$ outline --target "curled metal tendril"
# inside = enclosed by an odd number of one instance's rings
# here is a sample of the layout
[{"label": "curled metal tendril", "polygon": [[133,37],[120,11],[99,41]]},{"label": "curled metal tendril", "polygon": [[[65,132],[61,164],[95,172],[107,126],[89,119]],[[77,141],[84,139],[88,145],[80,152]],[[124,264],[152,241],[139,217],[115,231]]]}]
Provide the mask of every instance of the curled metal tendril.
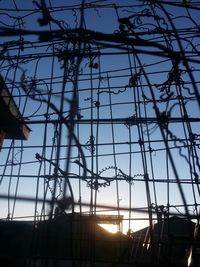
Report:
[{"label": "curled metal tendril", "polygon": [[94,141],[95,143],[95,137],[94,136],[90,136],[89,140],[87,141],[85,145],[85,149],[89,150],[91,153],[92,154],[96,153],[95,152],[95,146]]}]

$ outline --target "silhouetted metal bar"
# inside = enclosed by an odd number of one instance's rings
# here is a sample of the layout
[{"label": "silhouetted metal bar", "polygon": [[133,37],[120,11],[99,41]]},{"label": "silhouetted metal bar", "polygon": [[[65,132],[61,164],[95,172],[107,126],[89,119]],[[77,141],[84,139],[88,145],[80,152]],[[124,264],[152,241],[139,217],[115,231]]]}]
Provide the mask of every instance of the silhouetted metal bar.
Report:
[{"label": "silhouetted metal bar", "polygon": [[[28,202],[36,202],[36,198],[28,196],[11,196],[13,195],[8,196],[7,194],[1,194],[0,197],[0,199],[4,200],[8,200],[8,197],[10,200],[14,200]],[[123,211],[131,211],[139,213],[143,213],[148,214],[149,212],[147,208],[131,208],[130,210],[130,207],[120,207],[120,210]],[[95,206],[100,209],[108,209],[113,211],[117,211],[118,209],[119,208],[115,206],[98,204],[98,205]],[[184,218],[188,218],[188,213],[187,215],[182,213],[166,212],[171,216],[178,216]],[[40,198],[41,197],[37,198],[37,202],[42,203],[47,203],[51,204],[53,200],[52,199],[48,199]],[[90,203],[84,202],[75,202],[74,205],[77,206],[90,207]],[[192,219],[197,219],[200,217],[193,214],[189,214],[189,218]],[[157,212],[152,207],[152,212],[153,214],[157,214]],[[177,207],[177,205],[172,205],[167,208],[172,208]],[[194,207],[194,204],[186,205],[189,207]],[[180,207],[184,207],[184,205],[178,205],[179,208]]]},{"label": "silhouetted metal bar", "polygon": [[[95,124],[109,124],[113,123],[116,124],[135,125],[139,123],[145,123],[143,124],[150,123],[157,123],[161,124],[170,123],[176,123],[191,122],[189,123],[196,122],[200,122],[200,118],[196,117],[169,117],[161,116],[158,118],[159,117],[154,117],[142,118],[144,117],[137,118],[133,117],[123,118],[113,118],[112,120],[109,118],[93,119],[92,123]],[[26,124],[41,124],[48,123],[46,124],[65,123],[70,123],[72,122],[68,119],[64,120],[60,119],[57,119],[53,120],[39,120],[25,121]],[[73,120],[73,123],[84,124],[91,124],[91,120],[89,119],[82,119],[80,120]]]}]

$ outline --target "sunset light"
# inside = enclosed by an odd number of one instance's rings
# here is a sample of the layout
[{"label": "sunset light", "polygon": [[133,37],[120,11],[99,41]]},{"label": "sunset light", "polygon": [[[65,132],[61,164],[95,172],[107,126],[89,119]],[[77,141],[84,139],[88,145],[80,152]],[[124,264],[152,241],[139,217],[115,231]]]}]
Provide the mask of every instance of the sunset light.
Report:
[{"label": "sunset light", "polygon": [[118,230],[119,230],[117,225],[111,224],[99,224],[100,226],[109,232],[114,234],[118,232]]},{"label": "sunset light", "polygon": [[187,266],[190,267],[192,263],[192,247],[189,252],[189,254],[187,262]]}]

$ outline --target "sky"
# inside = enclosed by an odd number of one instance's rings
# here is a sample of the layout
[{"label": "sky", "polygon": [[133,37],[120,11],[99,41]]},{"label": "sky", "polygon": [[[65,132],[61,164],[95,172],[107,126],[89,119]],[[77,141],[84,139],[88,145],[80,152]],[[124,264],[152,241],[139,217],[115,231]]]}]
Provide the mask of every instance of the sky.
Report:
[{"label": "sky", "polygon": [[[1,18],[0,23],[1,73],[31,132],[27,141],[5,140],[0,156],[1,185],[0,194],[11,196],[26,196],[42,199],[51,199],[53,193],[57,199],[71,196],[67,181],[71,182],[76,212],[116,214],[124,215],[124,233],[130,228],[135,231],[149,224],[148,209],[153,211],[153,219],[156,223],[156,210],[163,205],[169,214],[183,214],[187,211],[193,215],[198,215],[195,209],[199,204],[199,185],[194,181],[199,179],[199,104],[198,100],[199,42],[198,26],[199,22],[199,4],[192,3],[183,7],[164,4],[149,5],[147,1],[85,1],[84,9],[81,9],[81,1],[46,1],[46,7],[40,1],[21,1],[1,0],[0,5]],[[9,198],[0,201],[2,219],[6,217],[27,219],[37,215],[48,215],[50,207],[46,203],[43,207],[39,202],[23,202]],[[80,41],[77,31],[81,25],[85,34]],[[70,129],[69,115],[76,119]],[[62,125],[55,122],[61,119],[65,121]],[[101,206],[109,206],[106,212]],[[52,17],[48,21],[47,13]]]}]

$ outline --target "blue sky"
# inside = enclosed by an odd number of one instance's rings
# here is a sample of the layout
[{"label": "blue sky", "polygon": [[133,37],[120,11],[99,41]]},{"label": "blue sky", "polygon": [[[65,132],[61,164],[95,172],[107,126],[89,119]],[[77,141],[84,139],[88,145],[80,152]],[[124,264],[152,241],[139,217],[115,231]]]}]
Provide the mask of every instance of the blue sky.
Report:
[{"label": "blue sky", "polygon": [[[1,62],[1,73],[6,80],[15,100],[32,131],[27,141],[15,141],[12,148],[10,140],[5,141],[0,157],[0,170],[4,174],[0,189],[2,194],[38,196],[42,199],[47,191],[47,198],[51,198],[51,190],[55,184],[54,180],[49,182],[48,189],[46,176],[54,174],[54,166],[47,161],[38,161],[34,155],[38,153],[54,163],[58,163],[60,168],[65,171],[68,165],[75,201],[90,202],[92,197],[93,204],[115,206],[119,205],[119,212],[132,222],[129,226],[124,222],[125,230],[129,227],[135,230],[145,225],[143,220],[135,222],[136,217],[148,218],[148,214],[121,211],[120,207],[143,208],[152,203],[158,205],[171,205],[170,212],[185,212],[179,186],[175,182],[168,184],[168,180],[174,181],[178,178],[182,180],[181,186],[188,204],[199,204],[198,185],[190,183],[195,173],[199,174],[199,123],[182,123],[181,118],[186,115],[190,118],[199,118],[199,106],[187,67],[181,61],[178,65],[179,81],[174,78],[173,58],[168,55],[156,55],[157,47],[135,46],[138,40],[159,43],[174,52],[181,50],[170,22],[159,6],[143,5],[143,1],[91,1],[85,1],[85,5],[83,26],[85,29],[113,35],[113,40],[88,40],[85,46],[81,45],[87,55],[83,57],[79,67],[77,85],[73,75],[77,71],[76,56],[65,60],[64,55],[78,48],[78,44],[67,39],[66,35],[61,39],[57,39],[41,41],[36,34],[6,37],[2,33],[1,42],[1,53],[6,57]],[[50,24],[40,27],[38,21],[42,16],[36,4],[26,1],[22,6],[22,1],[2,1],[0,2],[1,14],[0,26],[33,31],[42,31],[59,30],[62,26],[67,32],[80,26],[80,1],[59,1],[60,9],[56,1],[45,1],[53,19]],[[45,126],[44,119],[55,120],[60,119],[52,105],[60,110],[63,104],[63,117],[66,118],[69,114],[72,95],[74,88],[78,91],[76,116],[82,117],[74,126],[74,134],[82,148],[89,171],[86,175],[94,177],[116,178],[108,185],[103,186],[101,180],[97,191],[88,187],[86,181],[78,179],[83,171],[75,161],[82,162],[79,149],[73,139],[70,158],[67,158],[69,139],[68,128],[51,123]],[[190,59],[198,59],[199,37],[195,32],[199,19],[195,10],[163,5],[178,30],[184,50]],[[42,213],[41,205],[22,203],[3,200],[2,205],[2,218],[13,212],[13,216],[31,216]],[[156,119],[155,105],[152,101],[154,96],[156,100],[156,106],[162,116],[166,115],[170,119],[179,118],[179,123],[162,124],[161,129],[156,121],[150,122],[151,117]],[[187,62],[198,87],[199,62]],[[115,42],[115,37],[136,39],[133,46]],[[149,179],[150,203],[147,203],[147,190],[144,177],[147,172]],[[56,195],[63,194],[60,190],[65,182],[60,177],[56,186]],[[103,119],[112,120],[121,119],[120,124],[102,123]],[[129,24],[119,24],[118,19],[129,18]],[[134,123],[134,119],[146,118],[147,123]],[[95,150],[91,153],[91,136],[93,137]],[[196,139],[192,147],[189,139],[192,134]],[[131,117],[133,120],[131,126],[126,123]],[[67,76],[63,88],[63,75]],[[143,50],[133,54],[133,49]],[[127,176],[133,181],[131,185],[127,180]],[[61,144],[60,151],[55,144]],[[81,209],[87,213],[88,208]],[[194,208],[189,208],[192,214]],[[19,11],[14,10],[17,5]],[[158,31],[165,31],[164,35]],[[156,182],[153,187],[153,178]],[[173,163],[177,174],[174,172]],[[169,150],[165,149],[168,144]],[[68,190],[65,194],[70,195]]]}]

